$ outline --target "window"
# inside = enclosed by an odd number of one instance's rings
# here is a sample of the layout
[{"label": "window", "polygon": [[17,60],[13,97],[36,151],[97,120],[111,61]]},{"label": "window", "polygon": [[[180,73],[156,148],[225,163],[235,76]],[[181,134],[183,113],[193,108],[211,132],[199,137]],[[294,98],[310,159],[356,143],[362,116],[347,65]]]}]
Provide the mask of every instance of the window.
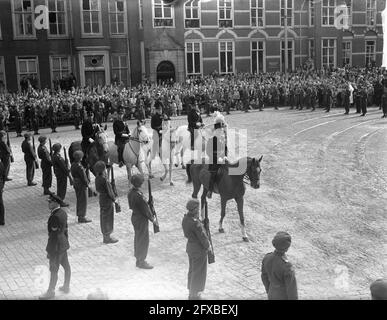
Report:
[{"label": "window", "polygon": [[17,57],[17,62],[18,78],[21,91],[26,91],[30,84],[33,88],[37,89],[39,85],[38,68],[38,57]]},{"label": "window", "polygon": [[126,33],[126,1],[122,0],[109,0],[109,15],[110,29],[110,33],[113,35],[121,35]]},{"label": "window", "polygon": [[173,9],[172,5],[163,3],[163,0],[154,0],[154,27],[173,27],[174,25],[173,13]]},{"label": "window", "polygon": [[5,73],[4,62],[4,58],[0,56],[0,93],[3,93],[6,88],[6,80]]},{"label": "window", "polygon": [[367,0],[366,3],[366,25],[369,26],[376,26],[376,0]]},{"label": "window", "polygon": [[309,0],[309,26],[314,26],[315,24],[315,0]]},{"label": "window", "polygon": [[223,74],[233,73],[234,72],[233,63],[233,42],[229,41],[223,41],[219,43],[220,69],[220,73]]},{"label": "window", "polygon": [[322,39],[322,67],[325,68],[335,68],[336,66],[336,39]]},{"label": "window", "polygon": [[281,26],[284,26],[285,24],[285,16],[287,20],[287,26],[293,26],[293,0],[281,0]]},{"label": "window", "polygon": [[231,28],[233,27],[232,10],[232,0],[218,0],[218,7],[219,23],[219,27],[224,28]]},{"label": "window", "polygon": [[352,64],[352,42],[350,41],[343,41],[342,44],[342,66],[344,67],[348,65],[349,66],[353,65]]},{"label": "window", "polygon": [[100,4],[100,0],[82,0],[82,30],[83,34],[90,35],[102,35],[101,11]]},{"label": "window", "polygon": [[315,57],[315,40],[313,39],[309,39],[308,44],[309,42],[309,58],[314,59]]},{"label": "window", "polygon": [[33,5],[32,0],[11,0],[13,10],[14,32],[16,38],[25,37],[31,37],[35,36],[35,29],[33,25],[34,16]]},{"label": "window", "polygon": [[345,3],[347,7],[348,11],[348,26],[352,26],[352,0],[345,0]]},{"label": "window", "polygon": [[251,70],[253,74],[258,73],[263,73],[265,72],[264,63],[264,50],[265,46],[263,41],[254,41],[252,42],[251,43]]},{"label": "window", "polygon": [[126,55],[112,55],[112,81],[113,83],[128,85],[128,64],[127,60],[128,60]]},{"label": "window", "polygon": [[264,0],[251,0],[251,26],[254,27],[259,27],[264,26]]},{"label": "window", "polygon": [[322,5],[322,25],[327,26],[333,26],[334,24],[335,17],[334,13],[336,5],[336,0],[323,0]]},{"label": "window", "polygon": [[[288,40],[288,62],[287,71],[291,71],[294,70],[293,56],[294,51],[293,42],[292,40]],[[285,41],[282,40],[281,43],[281,71],[284,72],[285,72],[286,68],[285,59]]]},{"label": "window", "polygon": [[51,57],[51,79],[53,83],[67,77],[70,74],[71,70],[70,61],[69,57],[65,57],[61,56],[62,57]]},{"label": "window", "polygon": [[366,66],[367,66],[374,63],[376,59],[376,41],[374,40],[366,40],[366,47],[365,60]]},{"label": "window", "polygon": [[185,28],[199,28],[200,26],[200,9],[199,4],[200,6],[199,0],[190,0],[185,3]]},{"label": "window", "polygon": [[62,36],[67,34],[66,25],[66,1],[64,0],[48,0],[49,18],[49,35],[54,36]]},{"label": "window", "polygon": [[142,28],[143,28],[143,0],[139,0],[139,27]]},{"label": "window", "polygon": [[187,42],[186,45],[186,71],[187,75],[196,75],[201,74],[201,43],[197,42]]}]

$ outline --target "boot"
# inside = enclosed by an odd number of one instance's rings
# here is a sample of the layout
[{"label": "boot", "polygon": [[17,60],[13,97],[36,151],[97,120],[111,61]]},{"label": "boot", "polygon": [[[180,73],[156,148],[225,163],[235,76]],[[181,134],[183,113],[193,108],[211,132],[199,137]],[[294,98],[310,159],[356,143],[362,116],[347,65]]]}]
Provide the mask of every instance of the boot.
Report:
[{"label": "boot", "polygon": [[54,298],[55,296],[55,292],[50,290],[49,289],[46,293],[40,296],[39,295],[39,300],[49,300]]},{"label": "boot", "polygon": [[119,240],[109,236],[110,237],[104,237],[103,243],[108,244],[110,244],[117,243]]},{"label": "boot", "polygon": [[136,267],[137,267],[141,269],[153,269],[153,266],[152,266],[145,261],[141,261],[141,262],[136,261]]},{"label": "boot", "polygon": [[59,291],[64,292],[62,293],[68,294],[70,291],[70,287],[68,285],[64,285],[60,287],[59,286]]}]

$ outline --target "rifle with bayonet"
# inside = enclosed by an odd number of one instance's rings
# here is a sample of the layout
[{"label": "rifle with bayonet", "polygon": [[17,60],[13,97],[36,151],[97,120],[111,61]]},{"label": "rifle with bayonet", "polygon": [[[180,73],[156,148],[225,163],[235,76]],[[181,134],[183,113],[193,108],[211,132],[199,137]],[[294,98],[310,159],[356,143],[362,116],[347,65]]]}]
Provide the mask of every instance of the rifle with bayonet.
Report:
[{"label": "rifle with bayonet", "polygon": [[[35,156],[36,158],[36,152],[35,141],[34,136],[32,136],[33,146],[33,150],[35,154]],[[39,164],[37,159],[35,158],[35,168],[38,169],[39,169]]]},{"label": "rifle with bayonet", "polygon": [[153,228],[155,234],[159,232],[160,232],[158,220],[156,212],[154,208],[154,203],[151,188],[151,183],[149,178],[148,181],[148,189],[149,195],[148,204],[151,212],[154,218]]},{"label": "rifle with bayonet", "polygon": [[13,163],[14,161],[14,159],[10,143],[9,134],[7,130],[7,146],[9,147],[10,151],[10,162]]},{"label": "rifle with bayonet", "polygon": [[[118,198],[118,194],[115,182],[114,173],[113,165],[111,165],[111,184],[114,195],[115,193],[116,198]],[[120,204],[117,199],[115,203],[115,209],[116,213],[117,213],[121,212],[121,208]]]},{"label": "rifle with bayonet", "polygon": [[210,245],[210,249],[208,252],[208,263],[210,264],[215,262],[215,257],[213,247],[210,230],[209,227],[208,208],[208,204],[206,200],[205,202],[205,217],[203,222],[206,233],[209,240]]},{"label": "rifle with bayonet", "polygon": [[72,186],[73,184],[73,180],[70,170],[69,162],[65,146],[63,149],[64,153],[66,167],[69,172],[68,176],[70,185]]}]

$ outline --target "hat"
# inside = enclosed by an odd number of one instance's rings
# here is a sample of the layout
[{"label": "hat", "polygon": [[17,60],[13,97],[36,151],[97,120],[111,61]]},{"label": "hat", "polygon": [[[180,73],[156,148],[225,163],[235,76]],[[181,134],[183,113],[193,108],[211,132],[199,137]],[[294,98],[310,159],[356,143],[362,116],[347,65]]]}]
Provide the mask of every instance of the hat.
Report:
[{"label": "hat", "polygon": [[0,137],[3,137],[7,135],[7,133],[3,130],[1,130],[0,133]]},{"label": "hat", "polygon": [[143,184],[144,180],[144,179],[143,175],[139,174],[137,174],[132,176],[130,181],[132,185],[138,188]]},{"label": "hat", "polygon": [[29,138],[30,136],[31,138],[31,134],[29,133],[25,133],[24,136],[25,139]]},{"label": "hat", "polygon": [[186,207],[189,212],[190,212],[198,208],[199,208],[200,203],[199,200],[195,199],[192,199],[188,201]]},{"label": "hat", "polygon": [[98,161],[94,166],[94,170],[96,174],[102,173],[106,168],[106,166],[104,162],[102,161]]},{"label": "hat", "polygon": [[275,236],[272,241],[273,246],[277,249],[276,250],[283,252],[287,251],[291,244],[291,236],[286,232],[278,232]]},{"label": "hat", "polygon": [[76,150],[73,154],[74,161],[80,162],[79,161],[83,159],[84,153],[82,151],[78,150],[77,152]]},{"label": "hat", "polygon": [[60,198],[56,195],[52,193],[51,193],[48,199],[48,201],[55,202],[59,204],[62,204],[63,202],[61,198]]},{"label": "hat", "polygon": [[57,143],[53,145],[52,148],[54,152],[59,152],[61,150],[62,146],[60,143]]},{"label": "hat", "polygon": [[377,279],[379,280],[375,280],[370,286],[371,296],[373,300],[387,300],[387,279]]},{"label": "hat", "polygon": [[47,137],[45,136],[40,136],[38,139],[38,140],[40,143],[44,143],[47,139]]},{"label": "hat", "polygon": [[215,111],[214,114],[215,120],[214,118],[214,123],[216,124],[218,123],[225,124],[225,119],[223,115],[218,111]]}]

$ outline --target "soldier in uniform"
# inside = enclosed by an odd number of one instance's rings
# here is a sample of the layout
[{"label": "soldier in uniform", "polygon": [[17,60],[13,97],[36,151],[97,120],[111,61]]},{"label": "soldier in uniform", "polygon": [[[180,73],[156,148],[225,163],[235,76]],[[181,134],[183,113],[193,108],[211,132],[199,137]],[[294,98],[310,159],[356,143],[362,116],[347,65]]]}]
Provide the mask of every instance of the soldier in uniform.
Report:
[{"label": "soldier in uniform", "polygon": [[22,116],[18,106],[16,106],[14,110],[14,116],[15,126],[15,130],[17,134],[17,137],[22,137],[21,132],[22,134],[22,127],[23,125]]},{"label": "soldier in uniform", "polygon": [[387,300],[387,279],[377,279],[379,280],[375,280],[370,286],[370,288],[371,296],[372,300]]},{"label": "soldier in uniform", "polygon": [[38,129],[39,131],[38,113],[38,109],[39,107],[36,101],[37,100],[33,100],[32,104],[32,108],[30,110],[30,117],[32,125],[34,131],[34,135],[39,135]]},{"label": "soldier in uniform", "polygon": [[182,221],[182,225],[184,236],[188,239],[186,247],[186,251],[188,255],[189,262],[189,266],[187,287],[189,291],[189,300],[196,300],[200,299],[200,292],[204,292],[207,274],[207,254],[210,249],[210,243],[203,225],[199,219],[199,202],[197,199],[193,199],[187,202],[186,207],[188,211],[184,216]]},{"label": "soldier in uniform", "polygon": [[84,155],[82,151],[76,151],[73,155],[74,161],[71,167],[71,174],[73,178],[74,182],[73,186],[76,194],[76,214],[78,218],[78,223],[88,223],[92,221],[86,217],[87,207],[87,190],[90,182],[86,174],[85,168],[82,166],[81,162]]},{"label": "soldier in uniform", "polygon": [[48,206],[51,212],[47,223],[48,233],[48,242],[46,247],[47,257],[49,260],[50,271],[51,275],[48,289],[46,293],[39,297],[40,300],[48,300],[55,297],[55,289],[58,278],[58,273],[60,265],[64,268],[64,285],[59,288],[59,290],[67,294],[70,290],[71,268],[68,259],[67,251],[70,247],[68,239],[68,233],[67,214],[65,210],[61,209],[60,205],[62,201],[60,198],[54,195],[50,195],[48,202]]},{"label": "soldier in uniform", "polygon": [[362,114],[361,115],[361,116],[365,116],[367,112],[367,106],[368,96],[367,89],[363,87],[360,90],[359,95],[360,105]]},{"label": "soldier in uniform", "polygon": [[48,118],[50,122],[50,126],[52,130],[52,133],[56,133],[57,121],[57,114],[58,108],[57,103],[58,103],[56,98],[54,98],[51,102],[51,103],[48,109]]},{"label": "soldier in uniform", "polygon": [[42,186],[44,190],[44,195],[49,195],[52,193],[49,189],[52,185],[52,161],[50,153],[47,149],[45,145],[46,143],[47,137],[43,136],[41,136],[37,139],[40,143],[37,150],[38,156],[41,160],[42,178]]},{"label": "soldier in uniform", "polygon": [[5,173],[5,169],[3,164],[0,160],[0,226],[4,226],[5,224],[5,211],[3,197],[3,191],[5,183],[6,174]]},{"label": "soldier in uniform", "polygon": [[118,110],[117,115],[117,119],[114,120],[113,125],[113,129],[115,136],[115,144],[117,145],[117,149],[119,166],[122,167],[124,164],[123,156],[123,152],[125,147],[125,145],[128,141],[130,136],[130,131],[127,124],[123,121],[124,110],[121,106]]},{"label": "soldier in uniform", "polygon": [[62,156],[61,156],[60,152],[62,148],[62,144],[57,143],[52,146],[53,152],[52,160],[54,171],[55,177],[56,175],[57,185],[57,196],[62,199],[63,203],[60,205],[63,207],[67,207],[70,205],[66,203],[64,201],[66,195],[67,189],[67,182],[70,172],[66,165],[66,163]]},{"label": "soldier in uniform", "polygon": [[114,211],[113,204],[117,201],[111,185],[107,179],[106,164],[102,161],[98,161],[94,166],[94,171],[96,175],[95,184],[96,190],[99,194],[100,216],[100,223],[101,231],[103,235],[103,243],[108,244],[115,243],[119,241],[111,236],[114,228]]},{"label": "soldier in uniform", "polygon": [[35,169],[35,163],[37,160],[36,154],[33,149],[31,137],[31,133],[26,133],[24,136],[25,140],[22,143],[21,147],[24,154],[24,159],[26,163],[26,171],[27,185],[30,186],[34,186],[37,184],[32,180],[34,179]]},{"label": "soldier in uniform", "polygon": [[342,102],[344,106],[345,110],[345,113],[343,114],[347,115],[349,114],[350,106],[350,91],[348,86],[343,93],[343,97]]},{"label": "soldier in uniform", "polygon": [[[191,149],[193,152],[194,148],[194,142],[197,135],[195,134],[196,130],[202,127],[203,125],[203,121],[201,117],[199,107],[197,102],[196,100],[194,105],[191,109],[188,114],[188,129],[190,133],[190,139]],[[187,164],[186,169],[187,174],[188,178],[188,183],[191,182],[190,171],[190,164]],[[191,164],[193,161],[194,155],[192,155]]]},{"label": "soldier in uniform", "polygon": [[387,118],[387,77],[385,77],[382,81],[383,88],[383,92],[381,101],[383,114],[382,118]]},{"label": "soldier in uniform", "polygon": [[7,137],[7,133],[4,131],[0,131],[0,159],[4,166],[5,174],[5,181],[11,181],[13,180],[8,177],[9,176],[10,166],[10,159],[12,152],[6,141]]},{"label": "soldier in uniform", "polygon": [[80,130],[79,126],[82,117],[81,116],[81,107],[82,107],[78,100],[78,99],[75,98],[72,105],[72,112],[74,119],[74,124],[75,130]]},{"label": "soldier in uniform", "polygon": [[158,153],[160,153],[162,140],[162,132],[163,118],[161,106],[162,105],[158,104],[155,109],[155,113],[156,114],[152,115],[151,122],[151,127],[154,131],[153,138],[156,142],[156,136],[157,138],[159,143],[158,144],[158,149],[159,147]]},{"label": "soldier in uniform", "polygon": [[131,176],[131,182],[133,186],[128,195],[128,199],[129,207],[132,211],[132,215],[131,219],[135,234],[134,239],[134,255],[136,259],[136,267],[144,269],[152,269],[153,267],[146,260],[147,255],[149,246],[149,221],[156,224],[156,221],[140,189],[144,181],[143,176],[139,174]]},{"label": "soldier in uniform", "polygon": [[273,239],[272,243],[275,248],[275,251],[265,255],[262,262],[261,274],[261,278],[268,296],[268,300],[298,300],[298,295],[295,273],[292,265],[288,260],[285,254],[288,250],[291,244],[291,236],[285,232],[278,232]]},{"label": "soldier in uniform", "polygon": [[84,154],[83,165],[86,166],[86,163],[85,163],[88,152],[88,150],[95,137],[95,129],[93,123],[93,115],[92,111],[87,113],[87,118],[82,125],[81,130],[82,138],[81,147],[82,145],[82,150]]}]

